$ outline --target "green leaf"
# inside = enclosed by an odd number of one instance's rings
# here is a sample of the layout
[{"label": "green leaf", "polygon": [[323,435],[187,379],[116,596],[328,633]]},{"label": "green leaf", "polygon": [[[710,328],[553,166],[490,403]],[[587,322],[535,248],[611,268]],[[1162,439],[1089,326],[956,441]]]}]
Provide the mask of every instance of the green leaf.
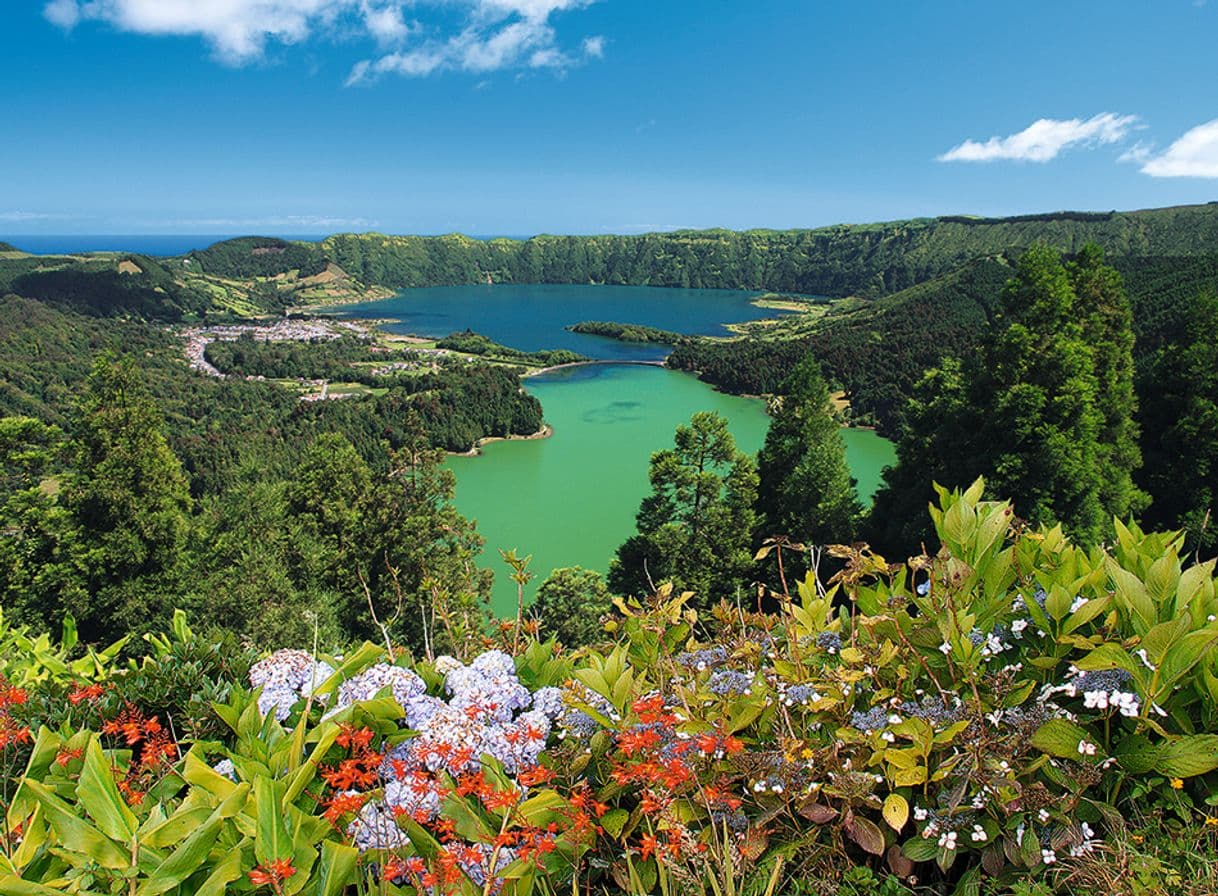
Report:
[{"label": "green leaf", "polygon": [[74,808],[59,798],[48,788],[40,782],[28,780],[24,783],[42,806],[44,817],[65,849],[82,855],[109,869],[120,870],[130,867],[130,857],[127,851],[113,842],[92,825],[80,818]]},{"label": "green leaf", "polygon": [[260,777],[255,780],[256,835],[255,840],[255,856],[261,865],[278,859],[291,858],[293,853],[293,845],[286,828],[282,806],[276,792],[275,782],[267,777]]},{"label": "green leaf", "polygon": [[902,848],[902,853],[910,860],[916,862],[930,861],[935,858],[938,852],[936,841],[932,838],[927,838],[919,836],[906,841]]},{"label": "green leaf", "polygon": [[980,869],[974,866],[960,878],[953,892],[953,896],[980,896],[981,890]]},{"label": "green leaf", "polygon": [[135,816],[120,796],[113,774],[111,762],[105,758],[99,742],[93,737],[86,747],[83,766],[77,788],[76,796],[79,802],[103,834],[120,843],[129,843],[133,838],[138,826]]},{"label": "green leaf", "polygon": [[1210,734],[1200,734],[1180,738],[1161,745],[1156,771],[1163,775],[1180,778],[1186,778],[1204,774],[1218,767],[1218,735]]},{"label": "green leaf", "polygon": [[600,824],[603,830],[615,839],[620,836],[626,822],[630,816],[629,812],[620,808],[615,808],[605,813],[605,814],[600,820]]},{"label": "green leaf", "polygon": [[1202,630],[1187,634],[1168,650],[1160,668],[1158,692],[1162,693],[1170,688],[1189,671],[1218,644],[1218,631]]},{"label": "green leaf", "polygon": [[228,885],[242,877],[244,869],[246,849],[233,849],[227,852],[224,856],[215,866],[211,873],[194,892],[193,896],[224,896],[228,891]]},{"label": "green leaf", "polygon": [[340,896],[346,887],[354,882],[354,874],[359,856],[358,849],[326,839],[321,845],[320,861],[312,874],[317,883],[313,892],[314,896]]},{"label": "green leaf", "polygon": [[1139,635],[1147,632],[1156,620],[1155,606],[1143,582],[1133,573],[1121,567],[1116,561],[1109,557],[1106,561],[1105,565],[1115,590],[1117,604],[1130,616],[1135,630]]},{"label": "green leaf", "polygon": [[138,896],[156,896],[179,886],[188,878],[207,867],[209,854],[223,827],[223,820],[214,817],[193,833],[162,861],[137,891]]},{"label": "green leaf", "polygon": [[1153,770],[1157,767],[1160,755],[1160,745],[1152,743],[1149,739],[1142,735],[1133,735],[1123,739],[1116,749],[1115,754],[1119,764],[1124,770],[1132,774],[1144,774]]},{"label": "green leaf", "polygon": [[1043,752],[1059,758],[1079,759],[1081,755],[1079,749],[1080,743],[1084,741],[1092,742],[1088,732],[1079,726],[1063,719],[1051,719],[1039,728],[1033,735],[1031,741],[1032,745]]}]

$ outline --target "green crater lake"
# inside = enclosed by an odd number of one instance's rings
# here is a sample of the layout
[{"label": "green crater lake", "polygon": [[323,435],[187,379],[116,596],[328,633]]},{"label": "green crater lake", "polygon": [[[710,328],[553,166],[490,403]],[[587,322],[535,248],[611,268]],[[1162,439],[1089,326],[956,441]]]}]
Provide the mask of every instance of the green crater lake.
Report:
[{"label": "green crater lake", "polygon": [[[755,453],[763,443],[769,420],[763,401],[720,394],[691,375],[656,367],[617,365],[596,365],[564,369],[526,380],[526,387],[539,398],[555,434],[547,439],[495,442],[485,445],[478,457],[451,457],[447,463],[457,476],[456,507],[474,521],[486,542],[483,565],[495,570],[493,605],[502,615],[514,612],[517,590],[498,554],[499,549],[534,555],[529,568],[537,576],[526,588],[527,601],[553,568],[577,565],[604,572],[616,548],[633,533],[638,504],[648,491],[648,462],[652,452],[671,445],[675,428],[701,410],[716,411],[727,418],[740,449]],[[895,460],[892,444],[869,430],[844,429],[847,453],[862,496],[868,499],[879,485],[882,468]]]},{"label": "green crater lake", "polygon": [[[517,590],[497,551],[515,549],[520,556],[531,554],[534,579],[526,589],[527,600],[554,567],[579,566],[605,572],[616,548],[632,534],[639,503],[648,492],[648,462],[652,452],[672,445],[675,428],[700,410],[716,411],[726,418],[741,450],[755,453],[762,446],[769,421],[763,401],[721,394],[691,375],[654,366],[605,364],[568,368],[525,379],[525,387],[539,398],[554,435],[547,439],[494,442],[484,446],[480,457],[450,457],[447,463],[457,476],[456,505],[486,539],[482,565],[495,571],[493,602],[498,613],[514,614]],[[570,332],[564,328],[587,319],[643,324],[688,334],[727,335],[724,324],[777,315],[752,304],[757,292],[619,286],[498,284],[402,290],[395,298],[330,309],[333,313],[358,318],[392,318],[388,330],[436,337],[469,327],[504,344],[526,350],[565,348],[606,361],[657,361],[667,356],[669,346],[632,344]],[[882,469],[896,460],[893,445],[870,430],[844,429],[847,456],[862,498],[867,502],[879,486]]]}]

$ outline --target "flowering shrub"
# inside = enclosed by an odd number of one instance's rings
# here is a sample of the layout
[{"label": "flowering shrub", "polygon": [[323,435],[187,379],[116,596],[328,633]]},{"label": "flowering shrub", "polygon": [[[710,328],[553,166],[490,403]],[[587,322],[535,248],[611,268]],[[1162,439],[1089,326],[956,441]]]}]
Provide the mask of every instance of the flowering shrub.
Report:
[{"label": "flowering shrub", "polygon": [[[819,878],[852,867],[841,892],[914,880],[937,891],[974,893],[1053,877],[1104,850],[1136,806],[1207,826],[1218,764],[1218,611],[1213,564],[1182,564],[1179,537],[1120,526],[1109,550],[1081,551],[1055,529],[1029,531],[1004,504],[981,501],[980,484],[964,493],[945,493],[933,514],[943,548],[896,566],[860,547],[835,549],[842,571],[825,584],[811,576],[792,593],[764,595],[777,613],[724,604],[701,616],[667,587],[647,601],[619,601],[610,645],[568,656],[532,639],[514,657],[490,645],[475,657],[415,662],[368,643],[339,658],[279,650],[248,668],[249,689],[217,672],[214,724],[181,728],[171,715],[130,699],[124,688],[142,666],[26,687],[0,683],[0,755],[26,765],[7,788],[0,893],[295,893],[518,894],[572,892],[760,894],[805,891]],[[175,657],[195,640],[181,619]],[[31,712],[58,700],[51,726]]]}]

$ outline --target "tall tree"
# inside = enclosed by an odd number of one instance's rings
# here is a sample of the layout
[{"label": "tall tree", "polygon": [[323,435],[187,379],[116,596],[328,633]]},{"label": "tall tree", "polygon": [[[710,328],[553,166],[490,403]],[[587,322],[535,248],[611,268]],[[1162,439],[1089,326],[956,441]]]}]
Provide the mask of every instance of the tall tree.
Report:
[{"label": "tall tree", "polygon": [[[1113,514],[1125,516],[1142,501],[1130,478],[1138,459],[1135,445],[1129,450],[1134,428],[1128,383],[1132,361],[1127,305],[1119,279],[1090,248],[1069,271],[1056,250],[1037,245],[1025,252],[1004,291],[1001,313],[977,352],[958,367],[949,363],[923,380],[898,448],[899,465],[889,473],[873,510],[871,531],[898,537],[884,547],[917,548],[909,540],[921,527],[911,521],[891,518],[920,506],[931,478],[949,487],[962,487],[984,474],[993,494],[1012,500],[1018,513],[1035,524],[1058,520],[1083,544],[1098,541]],[[1113,396],[1102,393],[1100,375]],[[1076,285],[1087,295],[1080,301]]]},{"label": "tall tree", "polygon": [[757,473],[752,459],[738,450],[724,418],[714,412],[699,412],[675,431],[674,448],[653,453],[648,474],[653,491],[641,503],[637,518],[638,534],[622,545],[610,567],[609,586],[616,593],[639,594],[668,579],[681,589],[693,590],[706,602],[732,595],[751,565],[750,541],[755,524]]},{"label": "tall tree", "polygon": [[57,498],[63,441],[61,430],[30,417],[0,417],[0,591],[0,604],[9,619],[40,626],[59,615],[65,594],[79,590],[81,582],[71,562],[71,529],[67,516]]},{"label": "tall tree", "polygon": [[1104,252],[1097,244],[1088,243],[1068,267],[1076,298],[1076,310],[1083,326],[1083,337],[1093,351],[1098,402],[1102,423],[1097,439],[1097,461],[1100,477],[1100,501],[1106,514],[1126,519],[1143,511],[1149,502],[1149,497],[1135,486],[1133,474],[1142,464],[1138,428],[1135,418],[1137,405],[1134,384],[1134,336],[1132,310],[1121,275],[1114,269],[1104,264]]},{"label": "tall tree", "polygon": [[829,389],[814,358],[809,354],[798,364],[784,384],[783,395],[776,402],[764,445],[758,456],[758,537],[783,536],[808,544],[849,543],[854,539],[857,521],[862,510],[848,466],[840,427],[832,415]]},{"label": "tall tree", "polygon": [[159,411],[144,388],[133,361],[106,355],[98,360],[90,376],[75,426],[75,469],[66,479],[63,498],[75,527],[76,563],[84,574],[88,597],[69,606],[79,622],[82,638],[112,637],[155,625],[173,609],[167,604],[187,534],[192,503],[186,476],[166,440]]},{"label": "tall tree", "polygon": [[1146,517],[1151,526],[1181,526],[1189,531],[1189,546],[1212,554],[1218,543],[1218,526],[1212,518],[1218,496],[1218,341],[1218,294],[1200,294],[1189,307],[1183,340],[1160,349],[1146,372],[1141,391],[1143,398],[1143,446],[1146,462],[1142,480],[1154,498]]}]

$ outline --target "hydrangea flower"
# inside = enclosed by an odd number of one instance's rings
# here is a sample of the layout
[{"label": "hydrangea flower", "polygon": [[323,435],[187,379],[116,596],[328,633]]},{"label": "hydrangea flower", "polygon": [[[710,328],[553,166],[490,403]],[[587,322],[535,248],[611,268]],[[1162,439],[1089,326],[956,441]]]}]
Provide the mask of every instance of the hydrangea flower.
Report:
[{"label": "hydrangea flower", "polygon": [[323,661],[316,660],[310,653],[300,650],[285,649],[276,652],[255,664],[249,671],[249,680],[252,687],[263,689],[258,700],[259,711],[264,716],[273,713],[278,721],[283,721],[289,716],[292,707],[299,699],[311,696],[318,687],[335,673],[333,667]]}]

